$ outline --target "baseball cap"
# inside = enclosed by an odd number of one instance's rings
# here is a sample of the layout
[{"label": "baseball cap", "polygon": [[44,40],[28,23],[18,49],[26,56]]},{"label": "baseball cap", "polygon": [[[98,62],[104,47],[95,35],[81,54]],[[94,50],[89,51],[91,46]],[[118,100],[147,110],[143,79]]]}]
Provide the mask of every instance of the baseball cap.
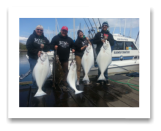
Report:
[{"label": "baseball cap", "polygon": [[108,28],[109,26],[109,25],[107,21],[105,21],[104,23],[103,21],[102,28],[105,24]]},{"label": "baseball cap", "polygon": [[64,30],[68,31],[68,27],[64,26],[60,29],[63,30]]}]

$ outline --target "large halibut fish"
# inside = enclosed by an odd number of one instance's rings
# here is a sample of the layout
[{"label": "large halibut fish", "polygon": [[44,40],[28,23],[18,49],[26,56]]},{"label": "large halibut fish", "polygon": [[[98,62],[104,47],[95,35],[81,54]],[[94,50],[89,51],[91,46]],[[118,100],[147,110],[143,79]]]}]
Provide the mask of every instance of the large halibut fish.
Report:
[{"label": "large halibut fish", "polygon": [[75,90],[75,94],[78,94],[84,92],[82,91],[77,90],[76,85],[77,78],[76,67],[76,62],[75,61],[71,61],[73,62],[71,63],[67,78],[67,81],[71,88]]},{"label": "large halibut fish", "polygon": [[98,79],[99,80],[106,80],[104,76],[104,73],[105,71],[111,63],[112,62],[112,58],[111,47],[109,41],[105,40],[105,41],[102,47],[101,48],[96,60],[97,63],[100,71],[101,73]]},{"label": "large halibut fish", "polygon": [[92,45],[88,44],[88,46],[87,46],[85,51],[84,52],[81,62],[83,69],[85,73],[85,75],[83,79],[83,81],[89,81],[89,79],[88,74],[90,70],[94,65],[94,55]]},{"label": "large halibut fish", "polygon": [[34,78],[36,82],[38,87],[38,91],[36,92],[35,97],[39,96],[46,95],[46,93],[42,91],[42,87],[49,76],[51,76],[51,71],[49,63],[49,61],[47,53],[43,52],[42,53],[38,59],[37,63],[34,68],[33,71],[33,78]]}]

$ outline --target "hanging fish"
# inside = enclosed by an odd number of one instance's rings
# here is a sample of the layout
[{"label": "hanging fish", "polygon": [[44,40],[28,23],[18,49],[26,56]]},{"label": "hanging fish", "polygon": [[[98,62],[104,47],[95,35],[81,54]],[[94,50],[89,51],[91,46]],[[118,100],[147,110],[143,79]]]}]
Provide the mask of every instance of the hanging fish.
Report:
[{"label": "hanging fish", "polygon": [[70,87],[75,90],[75,94],[78,94],[84,92],[82,91],[77,90],[76,85],[77,78],[76,67],[76,63],[74,59],[71,63],[67,78],[67,81]]},{"label": "hanging fish", "polygon": [[99,80],[106,80],[105,76],[104,78],[104,73],[105,71],[111,63],[112,62],[112,58],[111,47],[109,41],[105,40],[105,41],[102,47],[101,48],[96,60],[97,63],[100,71],[101,73],[98,79]]},{"label": "hanging fish", "polygon": [[46,95],[46,93],[42,91],[42,87],[49,76],[51,76],[51,71],[49,63],[49,61],[47,53],[44,52],[43,51],[38,59],[37,63],[34,68],[33,71],[33,78],[34,78],[36,82],[38,87],[38,91],[36,92],[35,97],[39,96]]},{"label": "hanging fish", "polygon": [[94,55],[92,45],[88,44],[88,46],[87,46],[85,51],[84,52],[81,63],[84,71],[85,73],[85,77],[84,75],[83,81],[89,81],[89,79],[88,74],[90,70],[94,65]]}]

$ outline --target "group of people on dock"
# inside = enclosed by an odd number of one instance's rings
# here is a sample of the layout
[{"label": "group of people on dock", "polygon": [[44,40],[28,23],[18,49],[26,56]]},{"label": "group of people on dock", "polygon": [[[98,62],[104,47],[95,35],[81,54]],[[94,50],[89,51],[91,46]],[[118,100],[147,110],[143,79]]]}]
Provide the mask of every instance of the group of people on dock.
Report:
[{"label": "group of people on dock", "polygon": [[[68,36],[68,27],[64,26],[62,27],[60,33],[55,36],[52,38],[51,42],[45,37],[43,31],[43,27],[42,25],[38,25],[34,31],[33,34],[30,35],[27,41],[26,46],[28,51],[27,53],[29,57],[30,68],[32,72],[33,70],[33,69],[36,64],[37,60],[39,57],[42,51],[46,52],[52,50],[57,51],[57,55],[59,56],[59,60],[61,64],[64,74],[61,84],[61,85],[66,86],[68,86],[67,80],[68,68],[68,63],[70,51],[72,51],[72,53],[75,53],[75,57],[77,68],[77,86],[79,86],[81,69],[81,60],[85,50],[89,43],[90,44],[95,44],[97,45],[96,52],[98,54],[105,40],[103,39],[105,34],[108,34],[108,38],[106,39],[110,42],[111,48],[114,44],[114,41],[113,36],[108,30],[109,24],[108,26],[108,22],[103,22],[102,26],[102,30],[96,34],[91,42],[87,36],[86,38],[83,32],[84,31],[78,30],[77,33],[77,38],[75,42],[74,41],[73,39]],[[105,84],[109,85],[108,76],[108,69],[105,70],[104,75],[106,79]],[[100,75],[100,71],[98,68],[98,76]],[[37,83],[34,80],[33,79],[33,85]],[[90,84],[89,80],[88,82],[87,80],[86,84]]]}]

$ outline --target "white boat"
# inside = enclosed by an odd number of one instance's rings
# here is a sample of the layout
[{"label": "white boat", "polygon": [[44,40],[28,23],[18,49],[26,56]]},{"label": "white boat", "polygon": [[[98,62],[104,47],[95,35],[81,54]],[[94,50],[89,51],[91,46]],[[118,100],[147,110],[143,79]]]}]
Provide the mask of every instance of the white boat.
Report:
[{"label": "white boat", "polygon": [[[139,71],[139,51],[136,45],[135,44],[135,40],[131,38],[122,36],[123,35],[115,34],[113,35],[115,42],[115,44],[112,53],[112,62],[110,66],[108,68],[108,73],[116,74],[117,73],[133,71]],[[96,66],[94,66],[89,73],[89,75],[97,75],[98,73],[98,67]],[[69,62],[68,64],[68,68],[70,65],[70,63],[75,56],[70,52]],[[50,52],[49,54],[48,52],[49,58],[49,60],[52,61],[53,53],[54,52]],[[96,47],[95,45],[94,47]],[[82,73],[81,74],[82,76]]]}]

